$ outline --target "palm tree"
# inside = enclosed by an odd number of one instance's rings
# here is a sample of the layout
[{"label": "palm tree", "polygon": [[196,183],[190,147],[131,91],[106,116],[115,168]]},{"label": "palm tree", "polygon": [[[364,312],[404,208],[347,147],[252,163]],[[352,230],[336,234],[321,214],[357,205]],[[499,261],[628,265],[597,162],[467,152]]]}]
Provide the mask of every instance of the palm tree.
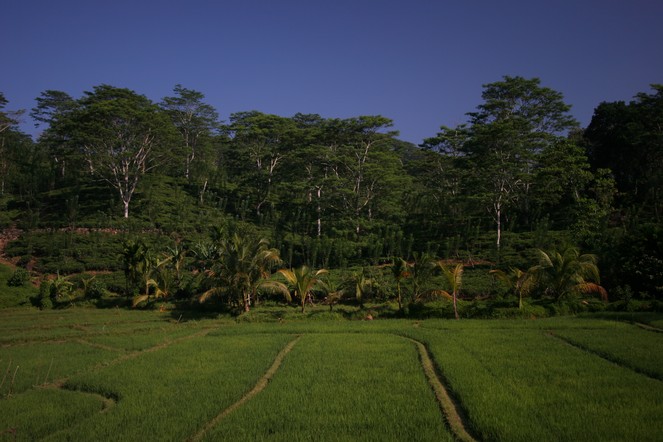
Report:
[{"label": "palm tree", "polygon": [[126,240],[123,245],[122,255],[124,274],[125,272],[125,284],[127,297],[132,292],[139,281],[141,276],[141,269],[144,263],[147,252],[147,247],[142,240],[135,241],[131,240]]},{"label": "palm tree", "polygon": [[490,273],[495,275],[505,286],[519,297],[519,309],[522,309],[523,304],[522,301],[523,297],[529,295],[534,285],[534,279],[530,272],[525,272],[515,267],[511,267],[508,273],[498,269],[489,271]]},{"label": "palm tree", "polygon": [[435,266],[435,262],[433,257],[427,253],[420,253],[414,252],[413,254],[414,262],[412,266],[411,278],[412,282],[412,296],[414,301],[419,301],[423,296],[427,294],[423,287],[426,282],[430,280]]},{"label": "palm tree", "polygon": [[458,263],[453,269],[448,268],[443,261],[437,261],[436,266],[440,268],[448,283],[451,288],[452,292],[450,295],[447,291],[441,291],[445,296],[453,298],[453,305],[455,317],[458,321],[459,317],[457,307],[457,299],[462,283],[462,277],[464,269],[464,265],[462,263]]},{"label": "palm tree", "polygon": [[180,284],[182,280],[182,274],[187,256],[187,250],[179,244],[176,244],[174,247],[170,248],[164,253],[164,258],[168,264],[170,268],[174,271],[176,284]]},{"label": "palm tree", "polygon": [[406,278],[410,276],[409,267],[408,262],[401,258],[394,258],[394,261],[391,267],[392,274],[396,282],[397,290],[397,296],[399,312],[403,310],[402,303],[401,283],[402,279]]},{"label": "palm tree", "polygon": [[171,261],[170,257],[159,260],[149,253],[146,253],[141,267],[143,280],[145,285],[145,294],[136,296],[133,301],[133,307],[135,307],[143,302],[149,302],[151,293],[155,299],[170,297],[171,289],[175,278],[172,270],[169,265]]},{"label": "palm tree", "polygon": [[345,296],[354,298],[359,304],[362,309],[365,296],[379,289],[379,284],[375,278],[370,278],[366,273],[365,269],[360,270],[362,271],[355,272],[346,277],[342,283],[339,291],[341,296],[345,298]]},{"label": "palm tree", "polygon": [[543,288],[545,294],[559,301],[566,297],[575,296],[585,293],[597,293],[603,300],[607,302],[607,292],[600,284],[600,278],[597,263],[597,256],[592,254],[580,254],[577,248],[569,247],[561,254],[555,251],[549,252],[538,250],[539,258],[539,264],[533,267],[529,271],[535,279],[538,286]]},{"label": "palm tree", "polygon": [[303,266],[297,269],[282,269],[277,272],[284,276],[289,284],[293,286],[295,293],[301,300],[302,313],[305,313],[305,308],[306,300],[311,296],[311,292],[315,286],[319,286],[326,290],[326,284],[318,277],[329,272],[325,269],[315,270],[303,264]]},{"label": "palm tree", "polygon": [[212,296],[221,296],[248,312],[253,301],[260,287],[266,284],[273,267],[281,263],[278,249],[269,248],[267,239],[255,240],[235,234],[230,238],[223,238],[219,240],[218,248],[219,252],[218,257],[211,269],[206,272],[212,287],[200,296],[199,301],[204,302]]}]

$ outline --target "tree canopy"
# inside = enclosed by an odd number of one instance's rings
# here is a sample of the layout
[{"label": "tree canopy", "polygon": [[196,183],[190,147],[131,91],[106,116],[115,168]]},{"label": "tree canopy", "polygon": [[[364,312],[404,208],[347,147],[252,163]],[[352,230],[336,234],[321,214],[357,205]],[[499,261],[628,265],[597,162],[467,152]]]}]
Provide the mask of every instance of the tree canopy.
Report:
[{"label": "tree canopy", "polygon": [[[580,129],[561,93],[544,86],[539,79],[507,76],[483,86],[480,102],[467,113],[467,121],[454,127],[443,126],[418,146],[399,139],[392,120],[379,114],[330,119],[317,114],[272,115],[255,110],[230,113],[227,123],[220,121],[218,111],[205,102],[205,94],[178,84],[158,104],[130,89],[98,84],[78,98],[58,90],[46,90],[37,97],[30,115],[43,130],[36,141],[20,131],[18,124],[22,112],[6,110],[10,103],[0,94],[0,225],[31,228],[88,227],[132,228],[144,231],[157,229],[174,237],[199,236],[214,226],[251,232],[253,237],[265,238],[288,268],[327,268],[402,262],[395,277],[400,288],[407,278],[415,286],[424,267],[413,266],[424,256],[472,262],[487,262],[503,271],[528,266],[525,250],[579,247],[601,257],[597,265],[612,270],[603,285],[655,293],[663,284],[655,263],[663,260],[659,250],[634,238],[634,231],[655,239],[661,230],[663,141],[663,85],[636,95],[632,102],[599,103],[588,128]],[[222,245],[217,240],[190,248],[210,258],[200,272],[220,271],[213,251]],[[647,284],[635,282],[624,269],[646,272]]]}]

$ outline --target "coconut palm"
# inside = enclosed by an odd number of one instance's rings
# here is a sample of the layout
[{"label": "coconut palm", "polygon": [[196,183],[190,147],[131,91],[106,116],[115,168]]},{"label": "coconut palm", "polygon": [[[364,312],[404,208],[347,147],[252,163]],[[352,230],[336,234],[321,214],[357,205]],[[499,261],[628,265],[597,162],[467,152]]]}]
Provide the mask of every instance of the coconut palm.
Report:
[{"label": "coconut palm", "polygon": [[345,278],[341,284],[340,289],[340,296],[346,298],[354,298],[359,304],[362,309],[363,307],[363,302],[367,295],[374,294],[379,288],[379,282],[374,278],[369,277],[366,273],[365,268],[360,271],[352,273]]},{"label": "coconut palm", "polygon": [[164,258],[169,266],[174,272],[175,279],[177,284],[180,284],[187,256],[187,250],[179,244],[177,244],[173,247],[168,249],[164,254]]},{"label": "coconut palm", "polygon": [[534,279],[531,273],[522,271],[523,270],[513,267],[511,267],[508,273],[498,269],[489,271],[490,273],[495,275],[507,288],[518,296],[519,300],[519,309],[522,309],[523,303],[523,297],[528,296],[534,286]]},{"label": "coconut palm", "polygon": [[203,273],[210,269],[219,258],[220,254],[218,243],[219,241],[215,242],[209,241],[201,241],[194,244],[192,248],[192,252],[194,260],[194,266],[198,271]]},{"label": "coconut palm", "polygon": [[420,253],[414,252],[413,255],[414,261],[411,267],[412,295],[413,301],[418,301],[426,295],[430,295],[430,291],[424,290],[424,285],[430,280],[436,265],[433,257],[427,253]]},{"label": "coconut palm", "polygon": [[533,276],[538,286],[542,288],[545,295],[549,296],[559,301],[568,297],[589,293],[596,293],[605,301],[607,301],[607,292],[600,284],[600,278],[597,263],[597,256],[592,254],[580,254],[578,249],[570,247],[561,254],[555,251],[549,252],[537,250],[539,257],[539,264],[533,267],[529,271]]},{"label": "coconut palm", "polygon": [[248,313],[259,288],[267,283],[273,267],[281,263],[278,250],[268,246],[268,241],[264,239],[256,240],[236,234],[229,238],[223,238],[219,240],[218,248],[219,252],[217,261],[206,273],[212,287],[200,296],[199,301],[204,302],[213,296],[221,296]]},{"label": "coconut palm", "polygon": [[409,267],[408,262],[401,258],[394,258],[394,261],[391,267],[392,274],[396,282],[397,292],[397,298],[399,311],[403,311],[402,302],[401,283],[402,279],[406,278],[410,276]]},{"label": "coconut palm", "polygon": [[175,277],[173,271],[169,265],[171,262],[170,256],[160,260],[156,258],[150,253],[146,253],[141,268],[143,280],[145,288],[145,293],[134,297],[133,302],[133,308],[144,302],[149,302],[152,295],[155,299],[166,298],[170,296]]},{"label": "coconut palm", "polygon": [[142,240],[135,241],[133,240],[128,240],[123,243],[122,257],[125,276],[126,293],[128,297],[134,290],[141,278],[141,274],[147,252],[147,247]]},{"label": "coconut palm", "polygon": [[436,261],[436,267],[440,268],[448,283],[452,291],[451,295],[445,290],[439,291],[444,295],[453,299],[453,305],[455,318],[459,319],[457,308],[457,299],[462,283],[462,277],[464,269],[464,265],[461,263],[456,264],[456,266],[452,268],[446,266],[443,261]]},{"label": "coconut palm", "polygon": [[302,310],[303,314],[305,311],[305,305],[310,296],[312,291],[315,286],[319,286],[324,289],[326,289],[326,284],[318,277],[329,272],[325,269],[315,270],[305,265],[304,265],[297,269],[282,269],[278,271],[294,289],[296,296],[300,298]]}]

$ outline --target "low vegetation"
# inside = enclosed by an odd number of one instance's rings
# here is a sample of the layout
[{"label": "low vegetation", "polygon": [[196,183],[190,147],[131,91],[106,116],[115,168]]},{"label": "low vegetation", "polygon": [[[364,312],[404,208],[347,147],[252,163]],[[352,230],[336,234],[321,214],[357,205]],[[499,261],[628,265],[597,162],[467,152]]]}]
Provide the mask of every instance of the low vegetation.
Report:
[{"label": "low vegetation", "polygon": [[0,388],[0,440],[105,440],[114,439],[232,440],[282,439],[449,440],[459,437],[429,382],[417,349],[421,342],[430,356],[434,375],[449,393],[469,438],[480,440],[655,440],[661,433],[663,386],[660,380],[662,334],[628,323],[602,319],[555,318],[533,321],[413,320],[365,321],[296,319],[248,324],[221,317],[175,318],[172,312],[77,309],[55,311],[5,310],[0,312],[3,342],[0,352],[3,379]]},{"label": "low vegetation", "polygon": [[159,104],[129,89],[100,84],[76,99],[61,91],[44,91],[30,115],[44,127],[37,141],[20,131],[16,111],[3,110],[8,100],[0,98],[0,440],[256,440],[269,438],[295,440],[656,440],[663,434],[662,411],[663,252],[661,141],[663,84],[627,103],[601,103],[588,127],[581,130],[560,93],[542,86],[538,78],[507,77],[484,86],[481,102],[463,125],[446,127],[417,146],[398,139],[389,118],[377,115],[338,119],[308,113],[284,117],[254,111],[233,113],[225,124],[201,93],[177,85]]}]

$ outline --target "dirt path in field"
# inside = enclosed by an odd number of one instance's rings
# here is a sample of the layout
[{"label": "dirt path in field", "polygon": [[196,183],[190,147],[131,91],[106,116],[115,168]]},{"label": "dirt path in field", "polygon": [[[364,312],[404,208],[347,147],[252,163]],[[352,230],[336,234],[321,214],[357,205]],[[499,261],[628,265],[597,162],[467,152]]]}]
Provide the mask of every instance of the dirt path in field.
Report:
[{"label": "dirt path in field", "polygon": [[223,410],[200,430],[187,441],[199,441],[226,416],[258,394],[265,389],[272,378],[279,368],[284,358],[301,338],[301,334],[286,345],[278,354],[270,367],[258,381],[251,391],[242,396],[239,400]]},{"label": "dirt path in field", "polygon": [[441,407],[446,421],[457,439],[461,441],[472,442],[477,441],[468,431],[461,417],[454,401],[449,394],[435,368],[434,364],[426,347],[423,343],[411,338],[406,338],[415,344],[419,353],[422,366],[437,400]]}]

